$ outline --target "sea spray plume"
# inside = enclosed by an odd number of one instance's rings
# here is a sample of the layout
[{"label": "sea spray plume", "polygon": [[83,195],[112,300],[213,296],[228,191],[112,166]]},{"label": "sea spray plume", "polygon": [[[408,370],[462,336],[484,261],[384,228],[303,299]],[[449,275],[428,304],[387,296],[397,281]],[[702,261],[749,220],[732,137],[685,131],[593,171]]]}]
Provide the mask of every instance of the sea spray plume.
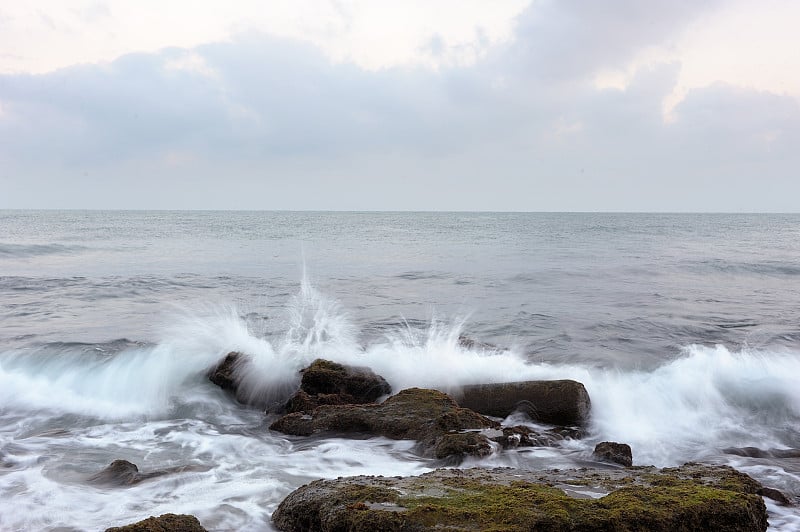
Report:
[{"label": "sea spray plume", "polygon": [[178,356],[184,359],[187,367],[200,379],[205,381],[206,372],[230,352],[240,352],[246,355],[241,363],[235,367],[235,379],[238,383],[237,394],[250,404],[270,404],[288,397],[297,385],[297,367],[286,360],[282,353],[277,352],[268,339],[255,336],[251,331],[246,321],[233,306],[208,306],[192,313],[184,313],[175,318],[172,325],[166,330],[159,345],[166,346]]},{"label": "sea spray plume", "polygon": [[288,327],[280,349],[285,356],[301,361],[300,369],[316,358],[321,357],[336,360],[340,358],[350,359],[354,356],[363,353],[357,341],[357,335],[347,315],[336,300],[328,298],[313,287],[308,278],[304,268],[299,293],[292,297],[287,307],[288,318]]},{"label": "sea spray plume", "polygon": [[797,353],[744,350],[733,352],[722,346],[709,347],[693,345],[685,348],[682,356],[650,372],[623,372],[612,370],[592,370],[584,381],[593,403],[593,431],[599,438],[629,443],[633,449],[638,462],[666,466],[703,458],[701,453],[713,449],[752,446],[762,448],[796,447],[798,434],[790,431],[800,418],[800,401],[797,377],[800,373],[800,357]]},{"label": "sea spray plume", "polygon": [[433,388],[448,393],[455,393],[464,384],[521,380],[520,376],[528,373],[528,365],[515,352],[495,350],[480,344],[466,346],[459,340],[466,320],[462,318],[448,323],[433,317],[426,329],[413,327],[407,323],[403,327],[387,334],[384,341],[372,345],[367,348],[365,359],[370,367],[389,381],[394,390],[415,387]]}]

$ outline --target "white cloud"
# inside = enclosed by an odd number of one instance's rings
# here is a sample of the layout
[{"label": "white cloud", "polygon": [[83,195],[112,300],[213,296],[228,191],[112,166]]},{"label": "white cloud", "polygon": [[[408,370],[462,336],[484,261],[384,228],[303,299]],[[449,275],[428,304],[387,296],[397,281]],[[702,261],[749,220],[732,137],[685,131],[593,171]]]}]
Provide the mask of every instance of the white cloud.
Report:
[{"label": "white cloud", "polygon": [[[435,67],[444,63],[469,63],[481,55],[486,46],[502,42],[512,34],[514,19],[531,0],[500,0],[490,4],[479,0],[411,0],[399,3],[387,0],[232,0],[223,3],[209,0],[138,0],[109,0],[101,3],[82,0],[31,0],[26,2],[11,3],[3,8],[4,27],[0,35],[0,50],[16,50],[14,55],[0,55],[0,72],[45,72],[79,63],[108,62],[126,53],[153,52],[168,47],[191,48],[205,43],[222,42],[242,33],[257,32],[309,42],[321,49],[331,60],[354,62],[363,68],[378,69],[401,65],[426,65]],[[436,55],[421,52],[434,36],[442,41],[442,54]]]},{"label": "white cloud", "polygon": [[[693,11],[694,2],[668,3],[658,13],[634,0],[597,4],[568,0],[537,3],[520,16],[513,38],[489,47],[484,55],[464,62],[445,58],[433,70],[424,60],[391,68],[366,68],[346,59],[332,60],[330,53],[311,42],[249,31],[221,42],[128,55],[106,64],[76,66],[41,75],[0,75],[0,153],[1,207],[115,207],[349,209],[673,210],[788,210],[800,190],[794,171],[800,164],[800,106],[790,97],[719,82],[690,88],[673,110],[673,122],[664,123],[663,105],[683,77],[685,65],[676,60],[676,44],[704,11]],[[434,36],[422,42],[429,56],[447,56],[448,40]],[[332,36],[355,23],[347,9],[333,17]]]}]

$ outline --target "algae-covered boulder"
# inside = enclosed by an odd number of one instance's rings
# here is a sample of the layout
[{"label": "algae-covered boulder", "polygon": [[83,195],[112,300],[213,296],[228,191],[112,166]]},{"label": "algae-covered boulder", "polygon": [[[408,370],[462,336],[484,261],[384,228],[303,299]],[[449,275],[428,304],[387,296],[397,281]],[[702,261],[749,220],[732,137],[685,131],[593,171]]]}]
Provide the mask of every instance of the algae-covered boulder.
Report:
[{"label": "algae-covered boulder", "polygon": [[189,515],[164,514],[158,517],[151,517],[135,523],[119,527],[108,528],[105,532],[208,532],[201,524],[196,517]]},{"label": "algae-covered boulder", "polygon": [[766,507],[756,491],[760,485],[749,477],[728,467],[689,464],[674,469],[637,468],[610,470],[580,469],[576,470],[530,471],[510,469],[441,469],[416,477],[355,477],[315,481],[292,492],[279,506],[272,516],[275,527],[284,532],[319,531],[474,531],[600,532],[617,531],[687,532],[696,531],[732,532],[763,532],[767,527]]},{"label": "algae-covered boulder", "polygon": [[505,417],[516,411],[522,411],[535,421],[562,426],[582,426],[588,422],[591,404],[589,396],[583,384],[572,380],[553,380],[551,381],[530,381],[492,384],[480,384],[464,386],[459,394],[455,397],[459,405],[486,415]]},{"label": "algae-covered boulder", "polygon": [[[271,425],[271,429],[287,434],[305,436],[322,433],[363,433],[397,439],[409,439],[419,441],[425,454],[441,454],[433,451],[436,447],[438,440],[448,433],[473,429],[497,428],[497,423],[468,409],[459,407],[452,398],[439,391],[415,388],[411,388],[400,392],[380,404],[358,405],[324,405],[317,408],[310,414],[295,412],[280,418]],[[486,437],[479,435],[471,443],[478,454],[483,454],[485,446],[476,440]]]},{"label": "algae-covered boulder", "polygon": [[375,402],[378,398],[391,393],[391,387],[385,379],[368,368],[344,365],[321,359],[317,359],[308,367],[301,371],[302,375],[300,389],[289,401],[286,405],[286,412],[305,412],[309,413],[318,406],[323,405],[363,404]]}]

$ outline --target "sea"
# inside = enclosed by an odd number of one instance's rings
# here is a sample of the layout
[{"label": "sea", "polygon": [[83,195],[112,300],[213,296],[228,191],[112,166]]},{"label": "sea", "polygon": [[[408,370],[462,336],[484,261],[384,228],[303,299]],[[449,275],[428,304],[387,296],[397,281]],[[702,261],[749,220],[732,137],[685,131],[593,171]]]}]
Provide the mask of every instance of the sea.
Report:
[{"label": "sea", "polygon": [[[585,384],[593,405],[586,436],[554,448],[520,448],[466,461],[458,467],[568,468],[592,465],[591,451],[600,440],[629,443],[635,465],[675,466],[691,461],[731,465],[800,502],[800,459],[790,451],[800,448],[800,214],[633,214],[597,213],[69,211],[0,210],[0,531],[97,531],[166,513],[193,514],[211,531],[272,531],[271,515],[285,495],[314,479],[354,475],[417,475],[444,465],[416,453],[413,442],[380,438],[290,437],[268,430],[275,416],[241,404],[207,380],[207,371],[230,351],[241,351],[254,360],[249,378],[279,403],[297,389],[300,370],[318,357],[371,368],[386,378],[395,391],[416,385],[453,393],[463,384],[544,379],[575,379]],[[142,473],[169,472],[130,486],[99,485],[92,477],[117,458],[134,462]],[[800,509],[767,502],[771,530],[800,530]],[[730,453],[748,446],[759,449],[754,458]],[[533,423],[518,414],[504,423]]]}]

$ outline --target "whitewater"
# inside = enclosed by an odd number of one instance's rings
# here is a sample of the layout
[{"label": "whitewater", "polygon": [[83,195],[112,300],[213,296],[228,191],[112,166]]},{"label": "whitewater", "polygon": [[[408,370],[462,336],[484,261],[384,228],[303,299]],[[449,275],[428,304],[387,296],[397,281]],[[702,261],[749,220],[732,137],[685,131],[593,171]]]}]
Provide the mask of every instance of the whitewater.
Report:
[{"label": "whitewater", "polygon": [[[412,442],[383,439],[292,438],[268,430],[273,417],[241,404],[207,380],[207,371],[230,351],[246,352],[254,361],[242,385],[267,403],[282,403],[299,385],[299,371],[317,357],[368,367],[385,377],[395,391],[417,385],[455,393],[462,384],[568,378],[584,383],[593,403],[588,435],[555,448],[510,449],[461,467],[506,465],[528,469],[578,467],[590,464],[593,445],[606,439],[631,444],[636,465],[674,466],[690,461],[732,465],[796,500],[800,495],[800,459],[769,452],[800,448],[800,339],[798,299],[800,217],[760,215],[555,215],[428,213],[130,213],[2,211],[0,253],[0,530],[99,530],[170,512],[195,514],[208,530],[271,530],[270,515],[288,492],[313,479],[363,474],[412,476],[442,465],[414,454]],[[134,462],[143,473],[168,469],[174,472],[127,487],[99,485],[90,478],[117,458]],[[800,511],[767,502],[771,530],[800,530]],[[749,446],[765,451],[760,457],[740,456],[729,451]],[[530,423],[518,414],[506,423]]]}]

